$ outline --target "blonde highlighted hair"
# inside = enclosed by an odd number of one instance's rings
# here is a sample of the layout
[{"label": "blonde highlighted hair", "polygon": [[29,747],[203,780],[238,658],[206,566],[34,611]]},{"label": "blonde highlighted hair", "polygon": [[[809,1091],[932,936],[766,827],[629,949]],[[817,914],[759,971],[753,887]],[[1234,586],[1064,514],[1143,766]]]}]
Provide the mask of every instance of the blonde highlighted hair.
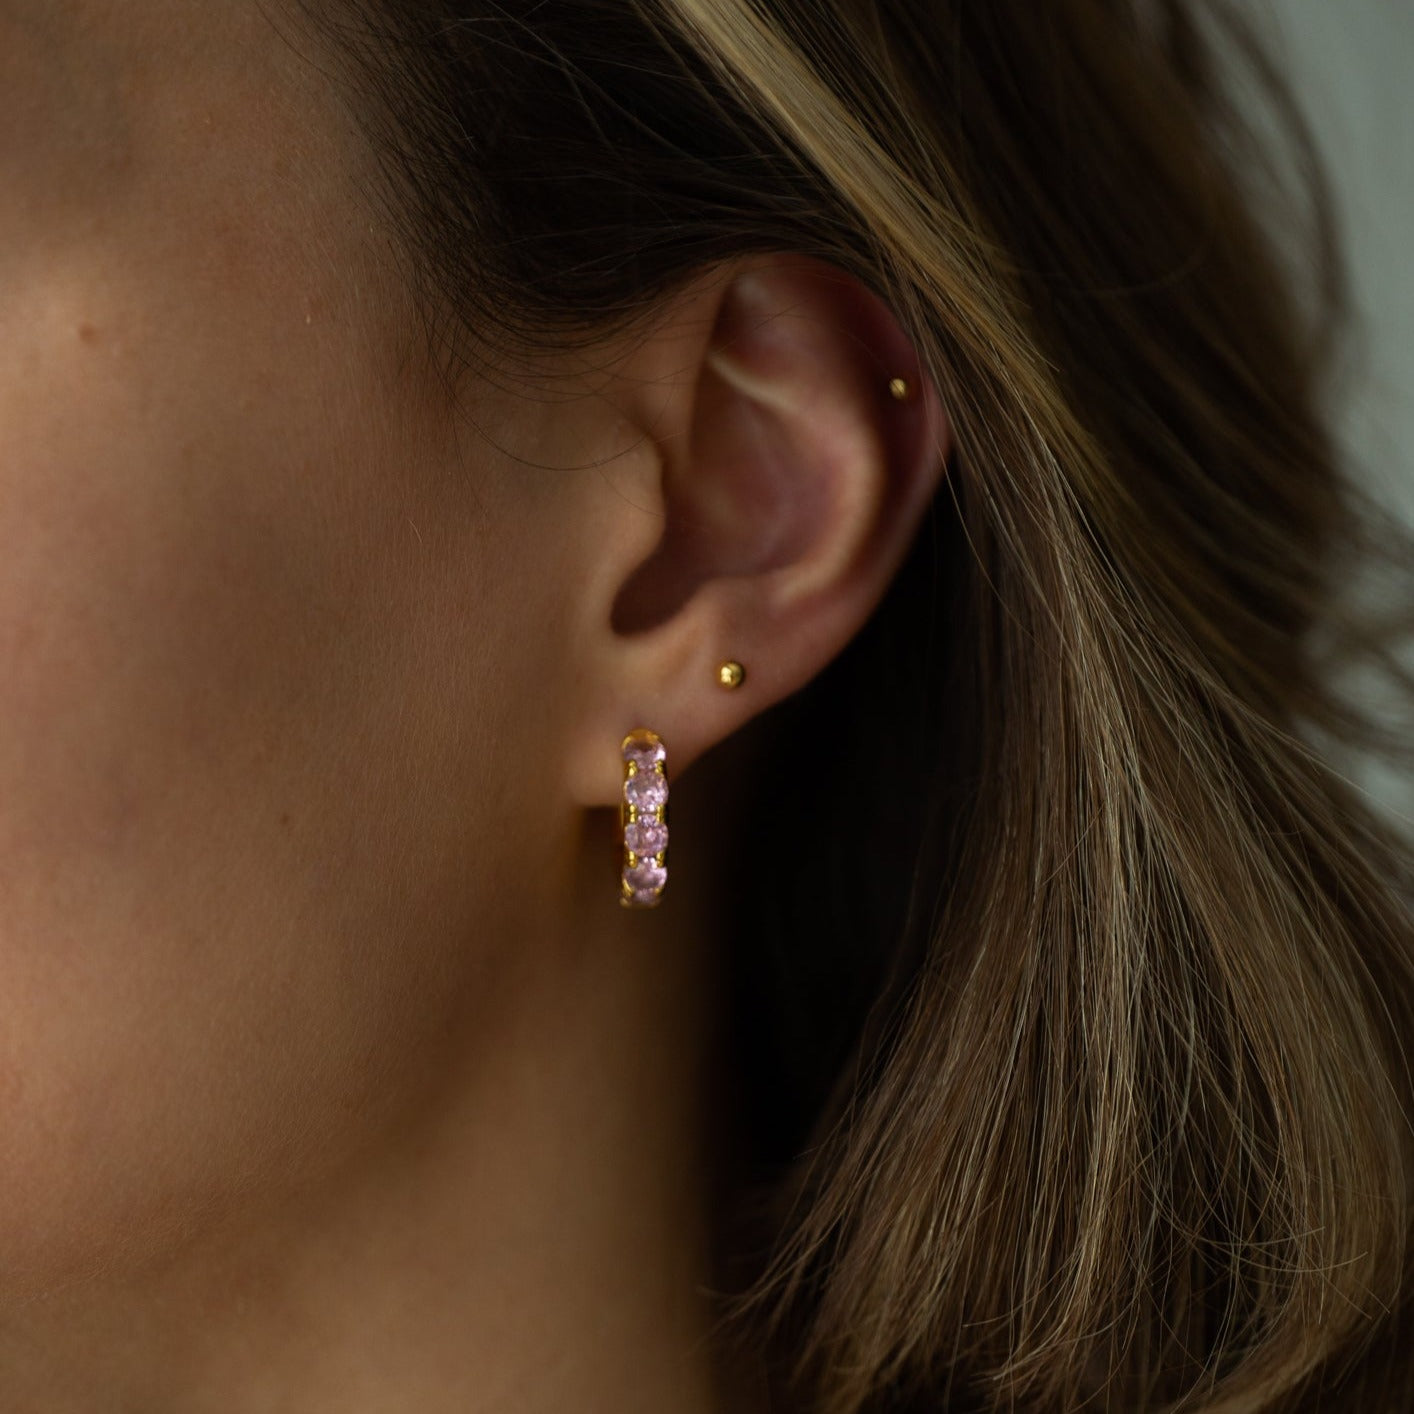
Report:
[{"label": "blonde highlighted hair", "polygon": [[[1342,774],[1345,746],[1409,762],[1410,742],[1341,692],[1342,662],[1376,665],[1412,700],[1398,641],[1346,589],[1379,562],[1409,591],[1409,539],[1337,463],[1321,400],[1342,293],[1328,213],[1299,122],[1257,46],[1225,8],[1164,0],[577,0],[321,0],[315,15],[347,60],[385,179],[378,199],[398,232],[437,347],[464,358],[494,330],[504,344],[589,340],[639,316],[705,264],[763,250],[802,251],[837,263],[890,301],[937,382],[955,430],[954,466],[909,559],[873,620],[818,680],[758,721],[774,890],[728,874],[737,1076],[746,1150],[726,1178],[719,1227],[725,1331],[771,1360],[781,1408],[828,1414],[923,1410],[1258,1409],[1406,1409],[1414,1400],[1403,1291],[1410,1250],[1409,1029],[1414,998],[1411,846]],[[1287,122],[1308,202],[1257,207],[1261,152],[1226,69],[1240,60]],[[1278,244],[1270,212],[1300,224],[1305,244]]]}]

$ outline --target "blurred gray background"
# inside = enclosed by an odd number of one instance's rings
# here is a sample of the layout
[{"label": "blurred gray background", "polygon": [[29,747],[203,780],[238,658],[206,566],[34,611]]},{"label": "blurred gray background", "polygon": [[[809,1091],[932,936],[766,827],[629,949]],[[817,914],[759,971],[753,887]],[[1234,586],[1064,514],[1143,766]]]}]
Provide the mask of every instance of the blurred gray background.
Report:
[{"label": "blurred gray background", "polygon": [[[1414,0],[1246,0],[1267,32],[1317,138],[1340,207],[1356,316],[1342,378],[1339,429],[1356,464],[1378,496],[1414,525],[1414,245]],[[1414,834],[1414,781],[1366,767],[1357,776]]]},{"label": "blurred gray background", "polygon": [[1345,429],[1355,453],[1387,495],[1414,519],[1414,253],[1414,0],[1249,0],[1272,35],[1324,153],[1330,178],[1341,203],[1360,319],[1348,391]]}]

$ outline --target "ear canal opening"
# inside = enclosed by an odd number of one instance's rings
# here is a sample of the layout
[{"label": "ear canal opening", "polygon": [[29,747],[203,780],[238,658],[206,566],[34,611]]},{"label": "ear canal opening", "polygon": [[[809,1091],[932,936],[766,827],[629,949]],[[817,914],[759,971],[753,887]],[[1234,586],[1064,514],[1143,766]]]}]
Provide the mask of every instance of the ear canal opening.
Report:
[{"label": "ear canal opening", "polygon": [[671,525],[652,552],[623,583],[611,609],[610,624],[614,632],[625,636],[647,632],[668,621],[686,604],[703,578],[689,562],[690,548],[677,546]]}]

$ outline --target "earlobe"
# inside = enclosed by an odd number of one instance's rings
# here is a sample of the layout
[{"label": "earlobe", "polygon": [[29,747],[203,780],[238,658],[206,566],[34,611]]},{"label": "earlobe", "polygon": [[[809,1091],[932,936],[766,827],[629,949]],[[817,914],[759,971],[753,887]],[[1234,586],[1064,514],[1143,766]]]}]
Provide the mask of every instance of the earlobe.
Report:
[{"label": "earlobe", "polygon": [[[592,804],[616,799],[616,748],[625,731],[646,723],[670,742],[678,771],[750,717],[804,685],[840,651],[874,610],[910,544],[947,457],[948,429],[935,392],[888,307],[845,272],[810,258],[761,257],[712,290],[711,319],[698,317],[699,341],[686,378],[679,363],[657,371],[680,379],[681,396],[633,415],[657,450],[664,513],[660,540],[646,560],[628,566],[601,624],[598,663],[612,675],[592,697],[605,770],[577,770]],[[658,346],[651,336],[636,348],[626,389],[654,387],[653,358],[682,359],[681,327]],[[728,659],[746,664],[746,680],[734,691],[722,693],[716,671]]]}]

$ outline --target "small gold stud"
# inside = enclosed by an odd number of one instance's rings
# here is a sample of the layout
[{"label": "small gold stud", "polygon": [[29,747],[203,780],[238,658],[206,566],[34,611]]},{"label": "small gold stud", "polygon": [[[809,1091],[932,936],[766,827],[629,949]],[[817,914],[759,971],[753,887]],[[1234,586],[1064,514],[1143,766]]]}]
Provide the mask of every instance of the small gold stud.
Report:
[{"label": "small gold stud", "polygon": [[896,401],[903,402],[910,398],[912,392],[911,385],[904,377],[894,377],[889,383],[888,388],[891,395]]},{"label": "small gold stud", "polygon": [[745,677],[745,669],[741,663],[734,661],[728,661],[721,664],[717,670],[717,679],[722,686],[728,689],[735,689],[741,685]]}]

